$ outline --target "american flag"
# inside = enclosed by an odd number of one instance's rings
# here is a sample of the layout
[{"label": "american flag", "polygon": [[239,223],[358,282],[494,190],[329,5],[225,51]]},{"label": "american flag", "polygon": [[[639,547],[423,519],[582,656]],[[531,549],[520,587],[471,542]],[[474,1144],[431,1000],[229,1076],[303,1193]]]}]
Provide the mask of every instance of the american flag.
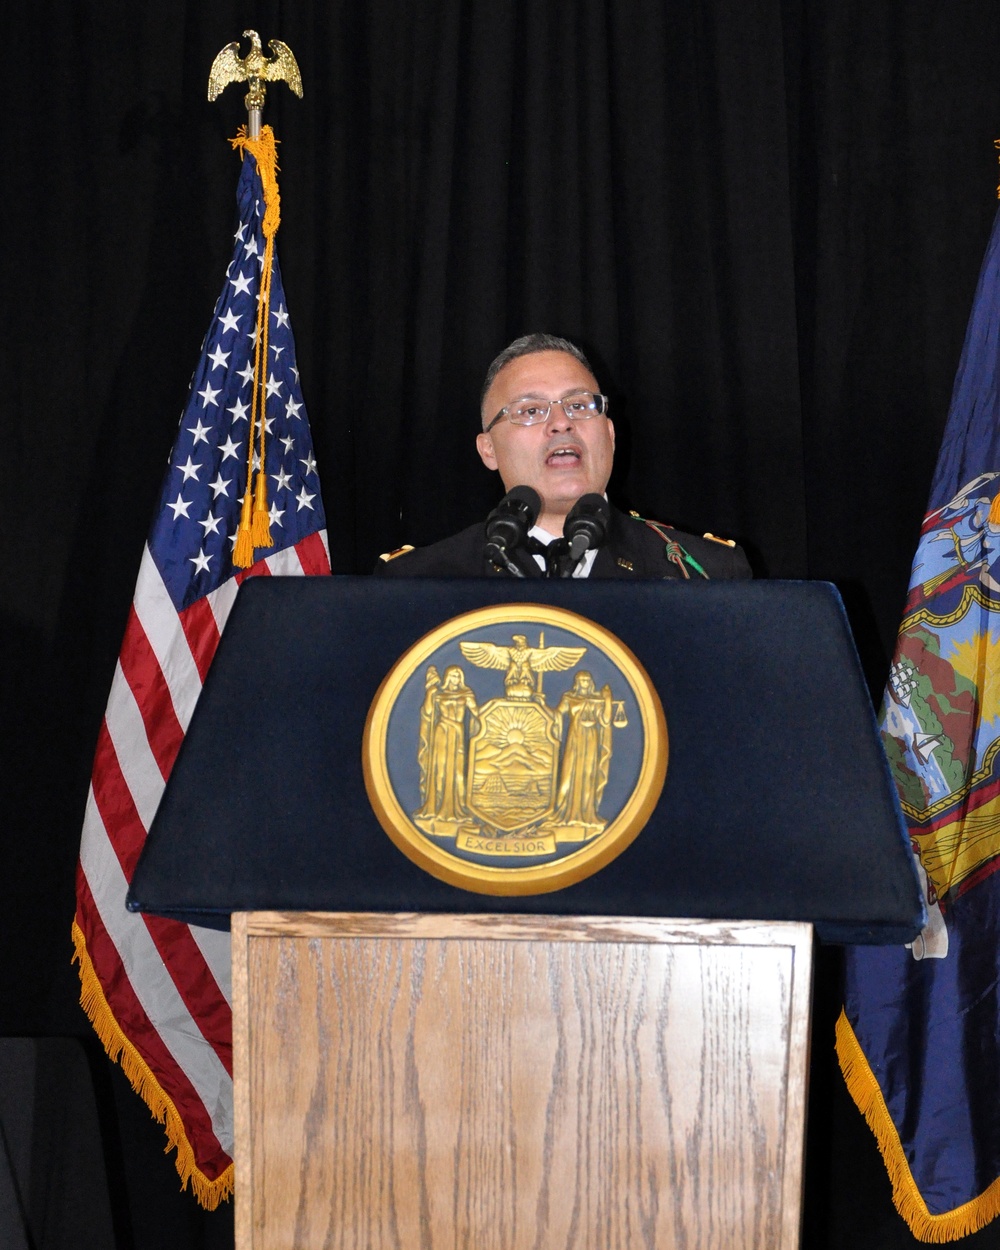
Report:
[{"label": "american flag", "polygon": [[146,548],[98,741],[83,829],[73,936],[81,971],[82,1003],[111,1057],[115,1058],[165,1127],[169,1144],[177,1147],[177,1171],[203,1204],[212,1208],[232,1191],[233,1121],[229,935],[125,910],[125,893],[242,578],[249,576],[330,573],[320,486],[277,258],[273,259],[266,372],[265,454],[272,546],[247,570],[234,569],[233,552],[247,476],[250,435],[257,314],[263,260],[265,198],[257,158],[274,166],[274,140],[266,127],[260,140],[243,140],[244,156],[237,194],[239,217],[234,252],[189,391]]}]

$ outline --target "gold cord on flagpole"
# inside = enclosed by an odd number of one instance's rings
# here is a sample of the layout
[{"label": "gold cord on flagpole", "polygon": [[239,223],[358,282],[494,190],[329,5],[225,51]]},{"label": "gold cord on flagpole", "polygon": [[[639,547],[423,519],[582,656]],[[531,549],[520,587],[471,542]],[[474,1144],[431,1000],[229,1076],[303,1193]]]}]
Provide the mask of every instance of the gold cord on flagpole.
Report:
[{"label": "gold cord on flagpole", "polygon": [[[242,33],[252,42],[249,54],[241,59],[237,41],[226,45],[215,58],[209,73],[208,100],[214,102],[229,83],[247,82],[250,88],[244,102],[248,111],[248,127],[242,127],[232,145],[255,156],[264,191],[265,211],[262,229],[265,242],[257,310],[250,434],[247,457],[247,479],[233,555],[235,567],[247,569],[254,563],[254,549],[273,547],[267,498],[265,463],[268,333],[275,232],[280,220],[277,180],[276,142],[271,127],[260,125],[268,81],[284,81],[300,99],[303,94],[301,74],[292,50],[280,40],[268,41],[273,57],[264,56],[259,34],[250,28]],[[253,480],[255,439],[257,443],[256,487]]]},{"label": "gold cord on flagpole", "polygon": [[[254,563],[254,548],[273,547],[267,499],[265,460],[267,380],[267,357],[269,337],[269,318],[275,235],[280,223],[280,197],[278,192],[276,143],[271,126],[263,126],[259,138],[248,137],[245,126],[231,143],[243,153],[249,152],[256,160],[264,195],[265,210],[262,225],[264,248],[257,310],[250,429],[247,457],[247,477],[233,557],[235,567],[246,569]],[[258,465],[254,483],[254,463],[255,441]]]}]

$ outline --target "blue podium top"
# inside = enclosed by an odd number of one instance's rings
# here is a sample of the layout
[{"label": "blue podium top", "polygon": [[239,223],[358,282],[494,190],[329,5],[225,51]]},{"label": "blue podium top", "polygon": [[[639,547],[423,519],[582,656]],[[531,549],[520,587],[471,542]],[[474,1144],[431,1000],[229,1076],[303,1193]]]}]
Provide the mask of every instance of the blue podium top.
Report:
[{"label": "blue podium top", "polygon": [[[835,588],[826,583],[541,581],[334,578],[249,578],[239,594],[132,882],[129,907],[224,928],[236,910],[507,912],[811,921],[823,941],[895,944],[913,939],[922,925],[923,908],[906,834],[843,607]],[[434,878],[403,855],[383,831],[365,793],[361,747],[366,715],[387,672],[405,650],[449,617],[487,605],[528,600],[572,610],[612,631],[638,657],[660,694],[669,730],[669,767],[660,800],[637,840],[595,875],[551,893],[511,897],[476,894]]]}]

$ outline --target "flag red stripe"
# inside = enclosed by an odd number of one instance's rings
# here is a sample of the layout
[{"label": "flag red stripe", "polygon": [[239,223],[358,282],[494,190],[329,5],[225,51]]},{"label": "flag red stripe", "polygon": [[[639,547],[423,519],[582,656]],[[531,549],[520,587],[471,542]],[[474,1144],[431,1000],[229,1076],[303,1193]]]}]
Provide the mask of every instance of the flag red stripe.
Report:
[{"label": "flag red stripe", "polygon": [[264,560],[259,560],[248,569],[242,570],[235,575],[236,583],[240,584],[248,578],[258,576],[271,576],[271,572]]},{"label": "flag red stripe", "polygon": [[211,607],[206,598],[201,598],[179,612],[178,616],[196,664],[201,681],[204,681],[219,641],[220,635]]},{"label": "flag red stripe", "polygon": [[294,548],[302,565],[303,571],[306,575],[325,575],[330,573],[330,565],[325,546],[320,533],[315,531],[297,543]]},{"label": "flag red stripe", "polygon": [[169,687],[139,619],[133,607],[130,611],[120,657],[123,672],[141,713],[150,747],[165,782],[169,774],[184,736],[176,715]]},{"label": "flag red stripe", "polygon": [[96,746],[92,782],[95,802],[110,843],[118,859],[126,879],[130,884],[146,835],[146,830],[140,818],[131,794],[125,782],[105,718],[101,725]]},{"label": "flag red stripe", "polygon": [[77,922],[86,939],[88,956],[116,1022],[154,1074],[162,1090],[173,1103],[184,1123],[186,1136],[194,1151],[199,1169],[210,1179],[216,1179],[232,1162],[219,1143],[202,1100],[181,1067],[176,1062],[142,1007],[132,988],[128,975],[117,950],[103,926],[85,874],[78,869],[77,889],[78,893]]}]

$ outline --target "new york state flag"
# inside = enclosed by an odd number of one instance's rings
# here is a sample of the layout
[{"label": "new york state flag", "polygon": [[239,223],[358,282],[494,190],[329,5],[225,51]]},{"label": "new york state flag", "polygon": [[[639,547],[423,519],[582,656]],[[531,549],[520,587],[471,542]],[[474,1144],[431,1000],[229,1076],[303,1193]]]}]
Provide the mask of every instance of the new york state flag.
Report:
[{"label": "new york state flag", "polygon": [[882,710],[882,736],[926,892],[929,922],[910,948],[858,948],[848,953],[845,1004],[837,1029],[837,1050],[849,1089],[875,1133],[892,1181],[895,1204],[918,1239],[935,1242],[951,1241],[980,1228],[1000,1212],[1000,677],[1000,217],[987,250],[973,306]]}]

